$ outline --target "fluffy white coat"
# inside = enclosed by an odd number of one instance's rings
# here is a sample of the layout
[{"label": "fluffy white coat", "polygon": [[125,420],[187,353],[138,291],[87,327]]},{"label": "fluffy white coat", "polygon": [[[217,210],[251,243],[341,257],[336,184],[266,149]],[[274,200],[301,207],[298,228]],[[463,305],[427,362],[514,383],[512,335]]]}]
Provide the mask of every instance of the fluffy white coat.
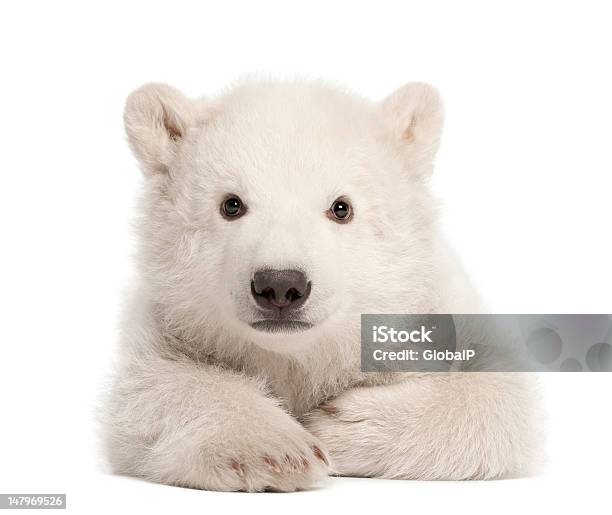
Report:
[{"label": "fluffy white coat", "polygon": [[[425,84],[407,84],[378,104],[321,83],[252,81],[239,84],[213,100],[192,100],[167,85],[151,84],[136,90],[126,102],[125,121],[129,141],[146,177],[140,224],[139,282],[126,317],[119,366],[106,417],[106,442],[113,470],[163,483],[213,490],[288,491],[307,488],[329,474],[406,479],[490,479],[526,473],[536,457],[533,387],[521,374],[367,374],[360,372],[360,313],[474,313],[483,310],[476,295],[440,237],[436,222],[436,204],[427,186],[444,119],[438,93]],[[249,288],[254,271],[263,267],[304,269],[312,283],[312,292],[301,313],[314,327],[301,332],[264,333],[250,326],[258,313]],[[355,214],[349,224],[334,223],[325,213],[338,197],[350,199]],[[228,221],[221,216],[220,205],[229,193],[241,197],[249,211],[238,220]]]}]

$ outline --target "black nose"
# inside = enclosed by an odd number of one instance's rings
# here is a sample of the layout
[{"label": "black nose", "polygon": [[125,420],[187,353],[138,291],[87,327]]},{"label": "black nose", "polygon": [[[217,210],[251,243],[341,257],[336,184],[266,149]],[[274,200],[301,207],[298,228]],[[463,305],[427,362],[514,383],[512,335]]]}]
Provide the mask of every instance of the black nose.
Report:
[{"label": "black nose", "polygon": [[311,289],[311,284],[304,273],[298,270],[285,270],[263,269],[255,273],[251,285],[251,290],[254,298],[258,305],[264,309],[285,310],[295,309],[303,305],[310,293]]}]

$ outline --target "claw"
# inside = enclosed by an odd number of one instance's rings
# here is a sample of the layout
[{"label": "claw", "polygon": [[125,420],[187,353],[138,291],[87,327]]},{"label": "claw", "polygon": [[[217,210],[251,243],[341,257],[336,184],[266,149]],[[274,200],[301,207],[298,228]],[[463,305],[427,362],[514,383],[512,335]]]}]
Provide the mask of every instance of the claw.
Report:
[{"label": "claw", "polygon": [[317,458],[322,461],[327,465],[329,465],[329,462],[323,451],[316,445],[312,447],[314,453]]},{"label": "claw", "polygon": [[338,413],[338,409],[335,405],[325,403],[319,406],[319,409],[329,415],[335,415]]},{"label": "claw", "polygon": [[265,455],[264,459],[265,463],[276,473],[281,473],[282,471],[281,467],[277,461],[275,459]]},{"label": "claw", "polygon": [[231,468],[235,471],[240,478],[244,478],[245,474],[244,469],[240,463],[235,460],[232,460],[231,464]]},{"label": "claw", "polygon": [[309,466],[308,462],[303,456],[299,460],[288,455],[285,455],[285,461],[288,465],[294,472],[298,472],[303,470]]}]

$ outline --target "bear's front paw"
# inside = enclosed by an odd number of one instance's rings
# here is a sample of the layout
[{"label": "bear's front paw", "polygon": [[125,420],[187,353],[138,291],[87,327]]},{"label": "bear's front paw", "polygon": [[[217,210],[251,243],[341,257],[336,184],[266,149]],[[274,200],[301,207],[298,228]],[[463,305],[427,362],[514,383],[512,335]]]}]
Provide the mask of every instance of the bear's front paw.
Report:
[{"label": "bear's front paw", "polygon": [[295,420],[288,415],[279,411],[272,419],[263,418],[257,421],[252,420],[240,428],[240,432],[226,434],[223,440],[213,451],[211,473],[209,477],[209,488],[227,491],[280,491],[285,492],[307,489],[329,474],[329,458],[321,442],[307,431]]},{"label": "bear's front paw", "polygon": [[256,491],[277,491],[286,492],[306,489],[327,475],[329,463],[328,458],[318,445],[313,445],[309,450],[303,449],[294,449],[285,453],[277,452],[274,456],[266,455],[255,458],[232,459],[228,464],[232,477],[228,478],[229,490]]},{"label": "bear's front paw", "polygon": [[311,433],[321,440],[332,457],[333,467],[332,474],[366,477],[380,476],[382,471],[378,465],[382,459],[380,445],[381,439],[391,428],[383,405],[378,404],[370,397],[371,389],[362,388],[349,390],[337,397],[322,404],[303,418],[303,425]]}]

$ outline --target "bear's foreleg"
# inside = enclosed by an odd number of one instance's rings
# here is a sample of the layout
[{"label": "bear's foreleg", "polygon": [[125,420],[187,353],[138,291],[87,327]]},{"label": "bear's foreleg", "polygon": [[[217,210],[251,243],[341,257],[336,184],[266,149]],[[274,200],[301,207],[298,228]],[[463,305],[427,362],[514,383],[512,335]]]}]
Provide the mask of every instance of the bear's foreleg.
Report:
[{"label": "bear's foreleg", "polygon": [[333,472],[347,476],[434,480],[491,479],[528,474],[536,461],[537,438],[534,432],[536,411],[532,381],[524,374],[456,373],[452,374],[416,374],[403,382],[384,386],[354,388],[327,402],[303,419],[304,426],[323,442],[331,456]]},{"label": "bear's foreleg", "polygon": [[321,443],[280,407],[277,401],[267,395],[263,384],[238,373],[189,361],[139,357],[125,366],[118,376],[107,415],[107,444],[110,461],[115,472],[141,477],[155,482],[203,489],[231,491],[238,490],[256,491],[267,490],[290,491],[307,488],[328,473],[327,457]]}]

